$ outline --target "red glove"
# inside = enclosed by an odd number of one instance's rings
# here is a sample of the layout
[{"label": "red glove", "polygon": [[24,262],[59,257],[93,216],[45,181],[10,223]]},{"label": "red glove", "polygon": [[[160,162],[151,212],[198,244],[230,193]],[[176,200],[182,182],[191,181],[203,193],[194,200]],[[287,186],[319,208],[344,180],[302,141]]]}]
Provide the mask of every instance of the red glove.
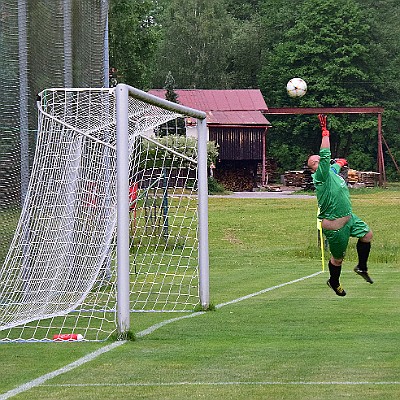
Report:
[{"label": "red glove", "polygon": [[322,136],[329,136],[330,134],[328,129],[327,128],[327,116],[323,114],[319,114],[318,116],[320,123],[320,124],[322,131]]},{"label": "red glove", "polygon": [[335,162],[339,165],[340,165],[341,168],[346,165],[347,165],[347,160],[342,158],[338,158],[340,159],[335,159]]}]

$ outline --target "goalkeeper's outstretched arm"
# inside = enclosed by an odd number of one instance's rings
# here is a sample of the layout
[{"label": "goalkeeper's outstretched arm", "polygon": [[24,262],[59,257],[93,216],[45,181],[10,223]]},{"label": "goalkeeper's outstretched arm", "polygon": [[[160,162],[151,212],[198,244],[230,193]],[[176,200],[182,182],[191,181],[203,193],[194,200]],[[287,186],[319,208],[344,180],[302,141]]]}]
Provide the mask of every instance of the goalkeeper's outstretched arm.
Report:
[{"label": "goalkeeper's outstretched arm", "polygon": [[330,148],[330,133],[328,129],[327,128],[327,116],[322,114],[321,113],[318,117],[319,119],[322,132],[321,148]]},{"label": "goalkeeper's outstretched arm", "polygon": [[[319,119],[322,132],[321,149],[326,149],[330,150],[330,146],[329,131],[327,128],[327,119],[326,115],[321,114],[317,116]],[[318,169],[319,164],[321,157],[322,156],[314,154],[310,156],[307,163],[308,167],[314,172]]]}]

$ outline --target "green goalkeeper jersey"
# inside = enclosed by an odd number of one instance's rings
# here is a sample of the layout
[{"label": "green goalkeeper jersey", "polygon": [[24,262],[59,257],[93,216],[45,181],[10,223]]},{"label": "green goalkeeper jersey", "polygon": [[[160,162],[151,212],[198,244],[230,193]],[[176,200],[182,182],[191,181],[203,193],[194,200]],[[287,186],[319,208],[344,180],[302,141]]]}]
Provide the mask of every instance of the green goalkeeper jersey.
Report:
[{"label": "green goalkeeper jersey", "polygon": [[338,174],[341,168],[339,164],[330,165],[331,155],[330,149],[326,148],[320,148],[320,160],[318,168],[312,176],[314,185],[315,185],[319,209],[319,213],[318,218],[332,220],[352,214],[352,209],[349,191],[345,180]]}]

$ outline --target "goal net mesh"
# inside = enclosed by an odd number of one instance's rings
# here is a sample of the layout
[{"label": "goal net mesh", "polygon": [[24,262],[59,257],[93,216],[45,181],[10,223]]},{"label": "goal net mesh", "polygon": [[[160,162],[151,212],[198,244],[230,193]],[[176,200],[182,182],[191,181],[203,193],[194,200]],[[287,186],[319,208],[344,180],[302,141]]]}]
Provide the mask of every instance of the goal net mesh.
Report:
[{"label": "goal net mesh", "polygon": [[[46,341],[58,334],[81,334],[87,340],[105,340],[116,331],[117,272],[116,265],[117,180],[116,161],[116,115],[114,90],[109,89],[50,89],[42,92],[38,99],[38,135],[35,156],[28,191],[12,243],[0,271],[0,341]],[[130,311],[152,311],[192,311],[199,302],[198,276],[197,139],[181,134],[170,126],[178,127],[183,116],[130,97],[129,101],[130,247]]]}]

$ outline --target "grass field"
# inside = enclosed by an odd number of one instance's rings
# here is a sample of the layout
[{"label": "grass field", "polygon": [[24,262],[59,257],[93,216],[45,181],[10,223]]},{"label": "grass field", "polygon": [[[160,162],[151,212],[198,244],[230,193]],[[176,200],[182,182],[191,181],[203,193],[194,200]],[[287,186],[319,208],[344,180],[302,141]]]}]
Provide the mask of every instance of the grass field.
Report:
[{"label": "grass field", "polygon": [[[400,190],[374,190],[352,191],[354,212],[369,223],[375,234],[369,265],[374,284],[370,286],[352,271],[356,261],[355,242],[352,238],[342,274],[342,284],[349,294],[342,299],[325,285],[329,274],[321,271],[320,251],[317,245],[316,216],[316,200],[312,198],[296,199],[251,199],[209,198],[210,249],[210,292],[215,311],[185,315],[145,313],[132,315],[132,329],[137,335],[137,340],[114,346],[113,342],[98,343],[2,344],[0,348],[3,369],[0,381],[0,399],[131,399],[298,399],[302,400],[355,399],[395,400],[400,398],[400,351],[398,343],[400,332]],[[90,359],[102,349],[108,351]]]}]

